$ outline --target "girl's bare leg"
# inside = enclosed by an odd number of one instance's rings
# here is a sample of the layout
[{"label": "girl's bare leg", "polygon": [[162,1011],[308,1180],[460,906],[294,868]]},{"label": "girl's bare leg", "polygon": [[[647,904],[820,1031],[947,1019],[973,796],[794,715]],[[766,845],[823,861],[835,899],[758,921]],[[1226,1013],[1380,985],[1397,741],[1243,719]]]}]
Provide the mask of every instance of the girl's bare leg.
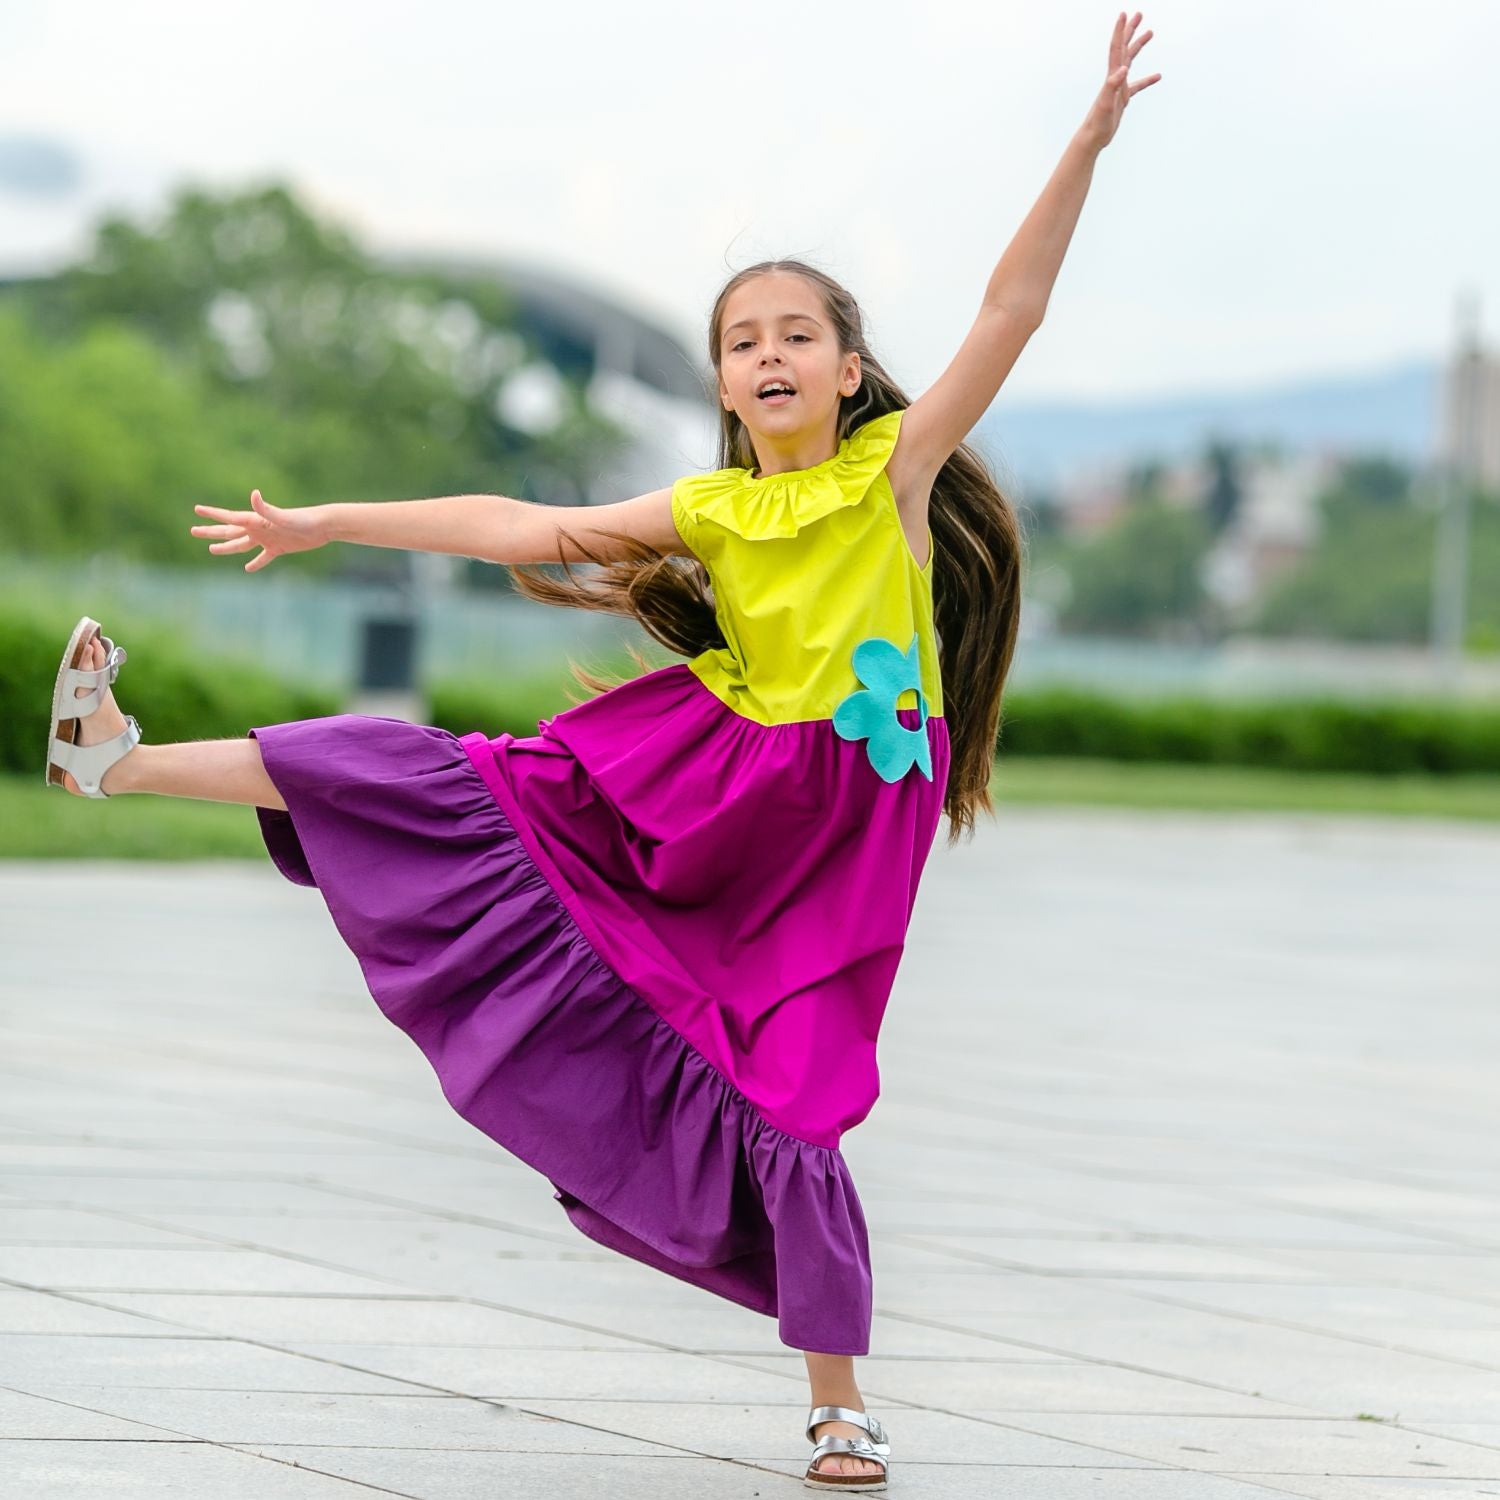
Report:
[{"label": "girl's bare leg", "polygon": [[[284,810],[286,805],[265,770],[258,742],[248,737],[165,744],[137,744],[106,772],[99,785],[108,794],[139,792],[251,805]],[[78,721],[75,743],[85,746],[113,738],[126,728],[125,718],[114,699],[113,690],[108,688],[98,709]],[[81,666],[101,668],[107,656],[97,637],[91,644],[91,655]],[[64,784],[70,792],[82,796],[72,775],[65,775]],[[86,696],[88,689],[78,689],[75,696]]]},{"label": "girl's bare leg", "polygon": [[[837,1405],[862,1411],[866,1408],[855,1381],[853,1357],[804,1351],[811,1387],[810,1406]],[[818,1473],[880,1474],[878,1462],[847,1453],[826,1454],[818,1463]],[[869,1436],[864,1429],[843,1421],[828,1421],[814,1426],[814,1440],[830,1435],[852,1438]]]},{"label": "girl's bare leg", "polygon": [[283,809],[287,806],[266,773],[258,743],[249,737],[156,745],[139,744],[107,772],[100,785],[111,797],[120,793],[140,792]]}]

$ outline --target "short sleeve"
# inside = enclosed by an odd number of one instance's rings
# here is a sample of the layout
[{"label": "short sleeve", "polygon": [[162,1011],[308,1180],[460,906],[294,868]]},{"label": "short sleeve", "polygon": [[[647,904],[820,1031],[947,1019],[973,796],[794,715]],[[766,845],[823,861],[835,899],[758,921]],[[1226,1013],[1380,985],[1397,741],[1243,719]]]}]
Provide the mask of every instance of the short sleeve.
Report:
[{"label": "short sleeve", "polygon": [[671,514],[680,538],[694,556],[706,566],[710,566],[717,552],[713,540],[713,528],[704,526],[702,514],[703,503],[711,487],[709,482],[719,477],[717,473],[688,475],[680,478],[673,484],[671,492]]}]

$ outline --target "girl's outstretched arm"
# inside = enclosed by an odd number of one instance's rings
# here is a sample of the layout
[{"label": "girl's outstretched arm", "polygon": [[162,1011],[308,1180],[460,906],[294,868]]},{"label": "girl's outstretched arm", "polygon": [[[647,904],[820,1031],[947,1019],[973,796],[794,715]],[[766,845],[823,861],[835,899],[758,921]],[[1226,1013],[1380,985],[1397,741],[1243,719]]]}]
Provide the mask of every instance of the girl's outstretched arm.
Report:
[{"label": "girl's outstretched arm", "polygon": [[271,505],[253,490],[250,511],[231,511],[201,504],[193,508],[216,524],[201,523],[190,528],[192,535],[210,538],[210,553],[237,554],[261,548],[244,566],[246,572],[261,570],[277,557],[341,541],[406,550],[462,555],[496,563],[556,563],[560,554],[569,561],[589,560],[574,542],[578,537],[607,562],[626,555],[621,543],[594,534],[600,527],[648,542],[662,552],[681,555],[689,550],[677,533],[671,512],[671,487],[612,504],[571,506],[542,504],[499,495],[461,495],[418,500],[337,503],[290,508]]},{"label": "girl's outstretched arm", "polygon": [[[1150,30],[1131,41],[1141,13],[1126,25],[1126,13],[1120,13],[1111,39],[1107,76],[1099,94],[1038,199],[993,271],[975,324],[948,369],[907,409],[890,465],[892,485],[897,494],[925,498],[938,471],[985,413],[1043,316],[1065,252],[1077,223],[1098,155],[1115,134],[1129,98],[1160,79],[1159,73],[1131,85],[1128,81],[1129,64],[1153,34]],[[925,525],[925,512],[913,520]]]}]

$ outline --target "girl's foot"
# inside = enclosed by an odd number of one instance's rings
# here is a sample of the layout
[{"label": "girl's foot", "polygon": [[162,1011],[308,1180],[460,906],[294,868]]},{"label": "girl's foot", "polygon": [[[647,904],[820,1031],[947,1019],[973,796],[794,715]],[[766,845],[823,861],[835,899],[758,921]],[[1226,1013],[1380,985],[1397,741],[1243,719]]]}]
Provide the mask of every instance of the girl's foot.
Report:
[{"label": "girl's foot", "polygon": [[[867,1474],[876,1475],[881,1472],[881,1466],[875,1461],[849,1453],[832,1453],[823,1455],[818,1461],[814,1471],[820,1473]],[[814,1443],[825,1436],[831,1435],[849,1438],[870,1437],[865,1429],[843,1421],[830,1420],[816,1424],[812,1430]]]},{"label": "girl's foot", "polygon": [[[114,698],[112,688],[106,684],[101,702],[95,710],[77,720],[73,743],[81,748],[115,738],[127,728],[126,720]],[[121,784],[121,765],[139,746],[134,746],[106,771],[100,782],[100,789],[113,795]],[[108,657],[97,633],[79,665],[83,669],[100,669]],[[64,771],[62,784],[72,795],[85,796],[72,775]],[[91,689],[80,687],[75,690],[75,697],[87,697]]]}]

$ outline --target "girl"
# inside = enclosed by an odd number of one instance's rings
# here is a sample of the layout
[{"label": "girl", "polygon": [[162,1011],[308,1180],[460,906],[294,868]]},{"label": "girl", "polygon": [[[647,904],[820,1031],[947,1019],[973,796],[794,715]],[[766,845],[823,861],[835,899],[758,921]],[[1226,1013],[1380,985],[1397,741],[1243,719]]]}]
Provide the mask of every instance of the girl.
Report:
[{"label": "girl", "polygon": [[[1018,632],[1021,543],[1014,511],[965,441],[1040,322],[1100,151],[1113,138],[1128,99],[1161,75],[1128,85],[1129,62],[1151,36],[1118,17],[1106,81],[1048,185],[990,279],[975,326],[939,381],[910,402],[866,346],[858,304],[828,276],[799,260],[764,261],[732,276],[712,307],[708,354],[718,378],[723,468],[611,506],[559,508],[493,496],[280,508],[253,492],[247,513],[195,506],[216,523],[190,527],[218,555],[259,550],[244,570],[336,540],[479,557],[516,568],[557,556],[567,580],[517,571],[521,591],[541,601],[628,613],[686,660],[614,685],[574,669],[595,694],[518,739],[349,714],[253,727],[243,739],[146,746],[109,691],[126,656],[85,616],[65,649],[54,696],[47,782],[90,797],[145,791],[253,805],[271,859],[288,880],[319,888],[380,1009],[421,1047],[458,1113],[547,1176],[564,1213],[592,1241],[777,1319],[781,1342],[804,1352],[811,1383],[809,1486],[883,1490],[890,1451],[883,1426],[863,1409],[852,1358],[868,1352],[872,1293],[865,1218],[838,1143],[878,1097],[876,1043],[926,857],[944,812],[951,845],[985,808],[1002,691]],[[586,583],[572,577],[578,559],[600,568]]]}]

